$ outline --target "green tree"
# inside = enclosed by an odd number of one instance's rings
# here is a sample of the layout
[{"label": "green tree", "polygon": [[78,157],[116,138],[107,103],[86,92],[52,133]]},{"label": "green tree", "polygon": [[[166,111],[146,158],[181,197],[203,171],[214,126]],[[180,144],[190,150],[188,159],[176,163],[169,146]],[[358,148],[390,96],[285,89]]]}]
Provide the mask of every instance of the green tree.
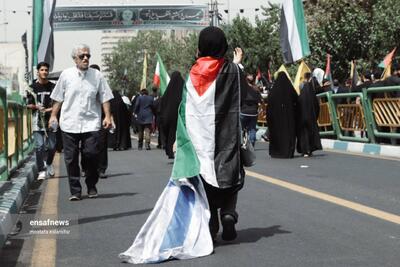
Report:
[{"label": "green tree", "polygon": [[349,76],[349,62],[353,59],[359,59],[368,60],[368,54],[371,43],[369,36],[371,31],[370,27],[371,19],[371,14],[365,8],[365,7],[354,1],[348,0],[339,0],[335,1],[325,0],[320,0],[314,4],[310,3],[305,7],[305,11],[311,52],[311,55],[308,60],[311,66],[324,68],[327,52],[332,56],[332,68],[334,76],[342,80]]},{"label": "green tree", "polygon": [[371,40],[371,45],[369,53],[369,56],[372,61],[378,63],[383,59],[385,55],[391,51],[394,47],[398,47],[400,49],[399,44],[400,46],[400,1],[396,0],[379,0],[372,6],[373,18],[371,25],[371,32],[370,36]]},{"label": "green tree", "polygon": [[123,90],[129,95],[135,94],[139,89],[142,77],[144,53],[145,50],[148,56],[147,59],[147,86],[149,89],[152,85],[152,81],[156,64],[155,53],[159,53],[169,73],[175,70],[180,71],[185,77],[190,67],[194,60],[197,44],[197,34],[193,33],[181,39],[175,38],[173,35],[169,38],[163,31],[139,31],[137,36],[128,41],[120,41],[109,56],[105,58],[105,62],[108,67],[106,70],[109,74],[110,87],[116,90]]}]

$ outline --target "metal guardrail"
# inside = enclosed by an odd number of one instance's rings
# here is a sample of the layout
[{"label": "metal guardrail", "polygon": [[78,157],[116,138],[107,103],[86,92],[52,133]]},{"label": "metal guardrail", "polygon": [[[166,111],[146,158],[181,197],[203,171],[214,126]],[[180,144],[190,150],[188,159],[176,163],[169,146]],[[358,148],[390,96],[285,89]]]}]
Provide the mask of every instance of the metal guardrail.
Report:
[{"label": "metal guardrail", "polygon": [[400,86],[392,86],[388,87],[384,87],[370,88],[362,92],[367,100],[366,105],[370,111],[369,115],[369,119],[372,127],[374,136],[383,138],[400,139]]},{"label": "metal guardrail", "polygon": [[323,136],[335,136],[338,130],[338,127],[337,122],[332,111],[333,110],[331,97],[333,93],[329,92],[324,92],[326,93],[319,94],[318,96],[320,103],[320,111],[319,116],[317,121],[320,128],[320,135]]},{"label": "metal guardrail", "polygon": [[26,108],[26,106],[22,98],[17,93],[7,97],[6,89],[0,88],[0,140],[0,180],[7,180],[12,172],[16,170],[24,161],[33,148],[33,142],[31,122],[31,113]]},{"label": "metal guardrail", "polygon": [[0,88],[0,180],[5,180],[9,177],[8,176],[7,153],[8,149],[7,125],[8,119],[7,112],[6,89],[1,87]]},{"label": "metal guardrail", "polygon": [[362,142],[368,142],[375,143],[377,137],[400,139],[400,86],[393,86],[391,87],[384,87],[364,89],[362,93],[356,93],[334,94],[330,92],[322,93],[317,96],[320,100],[320,112],[318,120],[318,124],[320,128],[320,135],[336,137],[340,140]]},{"label": "metal guardrail", "polygon": [[[394,140],[400,140],[400,86],[393,86],[389,87],[372,87],[356,93],[332,94],[332,92],[325,92],[317,95],[320,102],[320,111],[318,119],[318,124],[320,131],[320,136],[336,138],[339,140],[369,143],[376,143],[378,138],[382,138],[378,140],[381,143],[383,138],[391,139],[391,143],[395,144]],[[263,126],[267,125],[266,116],[266,104],[259,105],[258,125]]]}]

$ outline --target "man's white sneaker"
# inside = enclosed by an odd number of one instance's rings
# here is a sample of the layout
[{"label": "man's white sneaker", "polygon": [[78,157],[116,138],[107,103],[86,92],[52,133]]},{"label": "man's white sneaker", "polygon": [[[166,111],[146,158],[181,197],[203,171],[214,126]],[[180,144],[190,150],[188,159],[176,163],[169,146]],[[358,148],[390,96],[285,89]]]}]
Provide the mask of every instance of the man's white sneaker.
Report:
[{"label": "man's white sneaker", "polygon": [[44,180],[46,177],[46,172],[44,171],[40,171],[38,175],[37,180]]},{"label": "man's white sneaker", "polygon": [[54,168],[52,164],[46,166],[47,170],[47,174],[52,177],[56,174],[55,173]]}]

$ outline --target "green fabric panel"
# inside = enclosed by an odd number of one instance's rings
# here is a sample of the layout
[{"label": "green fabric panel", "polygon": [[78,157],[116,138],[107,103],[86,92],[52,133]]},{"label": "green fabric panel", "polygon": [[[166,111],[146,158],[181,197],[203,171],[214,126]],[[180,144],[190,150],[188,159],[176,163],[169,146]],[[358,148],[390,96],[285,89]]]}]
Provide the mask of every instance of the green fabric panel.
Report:
[{"label": "green fabric panel", "polygon": [[32,64],[35,68],[36,67],[38,59],[37,58],[37,53],[39,46],[41,38],[42,33],[43,21],[43,1],[45,0],[33,0],[33,24],[32,22],[33,28],[33,33],[32,51],[33,55],[32,56]]},{"label": "green fabric panel", "polygon": [[185,85],[182,94],[182,100],[179,109],[176,138],[177,149],[171,176],[173,180],[178,180],[180,179],[193,177],[199,175],[200,169],[200,163],[197,156],[195,149],[186,130],[185,111],[186,106],[187,90]]},{"label": "green fabric panel", "polygon": [[301,0],[293,0],[293,5],[294,11],[299,37],[301,44],[303,57],[310,55],[310,51],[308,39],[307,29],[304,15],[303,4]]}]

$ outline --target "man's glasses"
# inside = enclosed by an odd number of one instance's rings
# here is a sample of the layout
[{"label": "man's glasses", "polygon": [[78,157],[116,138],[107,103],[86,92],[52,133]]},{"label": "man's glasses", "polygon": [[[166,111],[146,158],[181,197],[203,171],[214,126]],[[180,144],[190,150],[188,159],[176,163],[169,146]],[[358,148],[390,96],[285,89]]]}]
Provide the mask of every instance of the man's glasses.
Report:
[{"label": "man's glasses", "polygon": [[82,55],[78,55],[78,58],[81,60],[83,60],[86,56],[89,60],[91,56],[90,54],[80,54]]}]

